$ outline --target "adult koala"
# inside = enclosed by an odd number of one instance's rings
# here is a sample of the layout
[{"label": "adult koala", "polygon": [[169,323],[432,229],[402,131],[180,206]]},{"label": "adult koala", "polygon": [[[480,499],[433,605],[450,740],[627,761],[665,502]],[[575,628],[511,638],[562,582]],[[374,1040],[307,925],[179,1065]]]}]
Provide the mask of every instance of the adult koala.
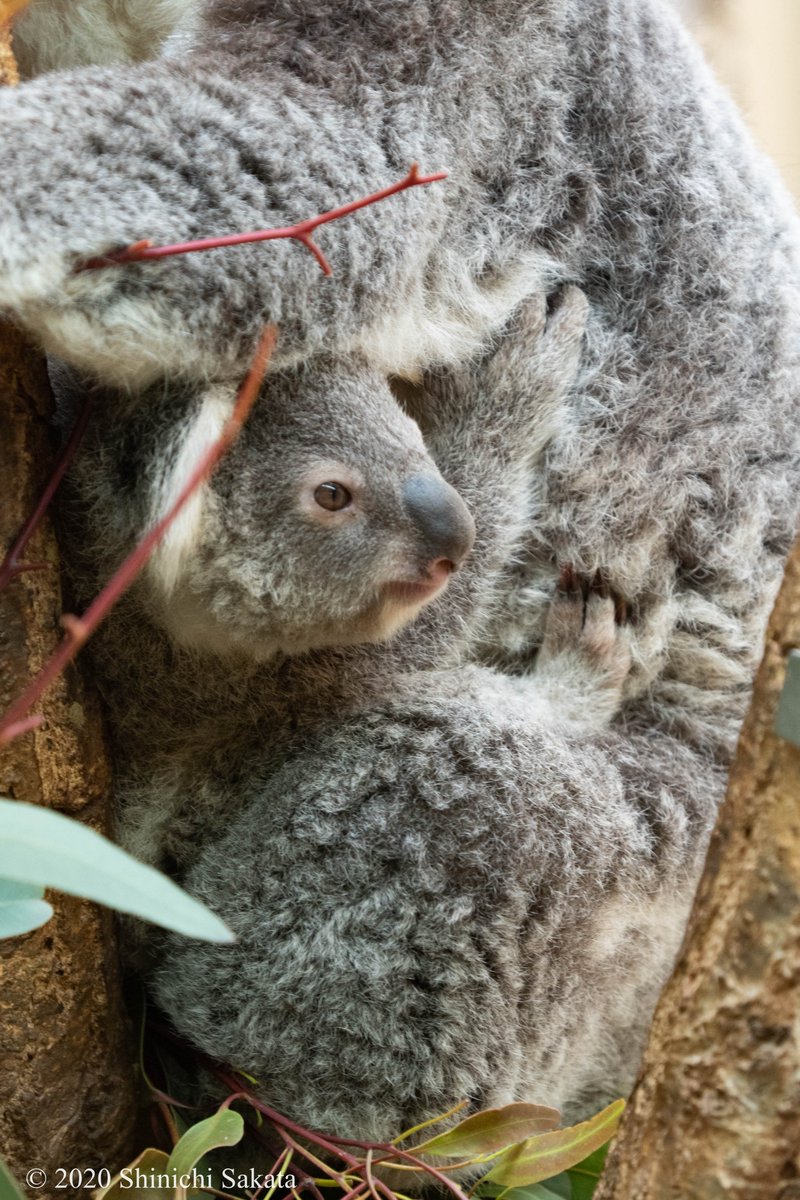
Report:
[{"label": "adult koala", "polygon": [[[530,795],[529,838],[545,810],[565,800],[559,853],[570,898],[582,878],[592,902],[575,907],[575,927],[561,947],[560,970],[528,981],[559,1033],[538,1046],[571,1113],[597,1098],[602,1072],[613,1089],[630,1082],[657,975],[668,970],[685,918],[748,693],[768,609],[795,526],[799,478],[797,402],[800,335],[798,228],[785,196],[668,8],[658,0],[277,0],[189,0],[162,58],[150,64],[50,75],[0,97],[3,148],[0,301],[52,351],[101,379],[135,389],[163,377],[232,379],[242,371],[265,319],[281,324],[283,366],[318,352],[359,353],[375,368],[406,378],[461,366],[501,332],[520,299],[572,280],[588,295],[591,315],[583,370],[566,418],[533,478],[536,520],[509,562],[493,619],[481,624],[480,659],[520,676],[534,665],[560,562],[588,575],[599,568],[635,614],[626,704],[610,730],[575,741],[554,730],[541,732],[539,788]],[[331,286],[294,247],[248,248],[98,272],[72,273],[78,260],[147,237],[158,243],[293,221],[389,183],[414,162],[451,169],[449,184],[376,207],[325,232],[325,248],[337,271]],[[533,884],[519,935],[547,944],[549,901]],[[658,967],[645,986],[624,974],[626,953],[655,942]],[[586,841],[586,822],[622,804],[631,820]],[[569,1053],[585,1020],[596,1052],[591,1064]],[[423,387],[405,398],[424,431],[432,409]],[[611,838],[630,870],[619,876],[602,853]],[[456,1061],[459,1045],[432,1046],[433,1065]],[[591,1011],[599,972],[607,982],[603,1011]],[[449,746],[448,764],[466,763],[460,746]]]}]

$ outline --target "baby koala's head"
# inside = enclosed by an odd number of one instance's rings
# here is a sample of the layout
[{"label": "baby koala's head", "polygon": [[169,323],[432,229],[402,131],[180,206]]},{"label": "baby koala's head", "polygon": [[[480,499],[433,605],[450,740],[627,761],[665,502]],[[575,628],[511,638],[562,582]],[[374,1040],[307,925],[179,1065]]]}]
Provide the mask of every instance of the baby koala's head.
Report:
[{"label": "baby koala's head", "polygon": [[[385,378],[358,359],[319,359],[269,378],[242,433],[209,482],[174,525],[149,565],[144,585],[148,609],[177,642],[221,653],[238,652],[256,660],[318,648],[386,640],[439,594],[473,547],[474,523],[462,500],[443,478],[427,452],[417,425],[398,407]],[[152,498],[151,519],[167,509],[205,445],[212,441],[231,406],[231,391],[211,387],[179,425],[171,446],[151,444],[153,459],[141,474]]]}]

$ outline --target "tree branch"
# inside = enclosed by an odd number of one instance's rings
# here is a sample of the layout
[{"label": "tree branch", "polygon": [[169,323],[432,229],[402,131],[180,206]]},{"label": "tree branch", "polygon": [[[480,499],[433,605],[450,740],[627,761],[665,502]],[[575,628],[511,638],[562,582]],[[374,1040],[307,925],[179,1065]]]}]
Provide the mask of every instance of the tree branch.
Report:
[{"label": "tree branch", "polygon": [[800,749],[774,733],[775,713],[785,678],[788,649],[800,645],[800,542],[793,551],[768,630],[765,655],[756,680],[752,705],[744,725],[727,795],[712,841],[681,958],[657,1009],[640,1077],[594,1200],[702,1200],[723,1195],[730,1200],[774,1200],[794,1194],[800,1175],[800,1045],[797,1026],[800,990]]}]

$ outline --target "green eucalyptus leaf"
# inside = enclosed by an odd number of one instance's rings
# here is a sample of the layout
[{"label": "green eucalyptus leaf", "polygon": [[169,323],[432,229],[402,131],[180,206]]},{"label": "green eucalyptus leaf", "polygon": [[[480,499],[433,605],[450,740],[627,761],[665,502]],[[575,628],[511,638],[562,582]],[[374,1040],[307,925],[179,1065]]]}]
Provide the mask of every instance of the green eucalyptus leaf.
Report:
[{"label": "green eucalyptus leaf", "polygon": [[519,1195],[520,1191],[525,1191],[525,1200],[573,1200],[568,1177],[563,1174],[534,1185],[528,1189],[511,1189],[502,1193],[504,1200],[513,1197],[523,1200]]},{"label": "green eucalyptus leaf", "polygon": [[[168,1160],[167,1170],[178,1177],[191,1175],[192,1170],[208,1151],[238,1144],[242,1139],[244,1132],[244,1121],[240,1114],[230,1109],[220,1109],[212,1116],[190,1127],[183,1135],[174,1148]],[[176,1191],[176,1200],[186,1200],[187,1190],[179,1186]]]},{"label": "green eucalyptus leaf", "polygon": [[518,1188],[506,1189],[501,1192],[503,1200],[592,1200],[605,1164],[609,1146],[606,1144],[572,1168],[530,1188]]},{"label": "green eucalyptus leaf", "polygon": [[561,1174],[552,1179],[525,1187],[510,1188],[501,1190],[497,1196],[503,1200],[572,1200],[571,1185],[567,1175]]},{"label": "green eucalyptus leaf", "polygon": [[521,1102],[482,1111],[467,1117],[449,1130],[428,1140],[413,1148],[415,1154],[423,1151],[427,1154],[451,1158],[470,1158],[494,1153],[521,1142],[533,1135],[557,1128],[561,1117],[557,1109]]},{"label": "green eucalyptus leaf", "polygon": [[615,1132],[626,1103],[620,1099],[589,1120],[572,1127],[535,1136],[503,1153],[496,1161],[485,1180],[514,1188],[523,1187],[549,1179],[575,1166],[608,1141]]},{"label": "green eucalyptus leaf", "polygon": [[44,887],[39,885],[20,882],[0,876],[0,905],[23,900],[41,900],[44,895]]},{"label": "green eucalyptus leaf", "polygon": [[0,1200],[26,1200],[22,1192],[11,1173],[0,1157]]},{"label": "green eucalyptus leaf", "polygon": [[49,903],[37,900],[0,903],[0,939],[4,939],[25,934],[39,928],[50,920],[53,915],[53,910]]},{"label": "green eucalyptus leaf", "polygon": [[571,1200],[592,1200],[595,1191],[605,1165],[609,1147],[607,1142],[581,1162],[568,1170],[567,1175],[571,1184]]},{"label": "green eucalyptus leaf", "polygon": [[44,892],[42,887],[6,879],[0,877],[0,939],[21,935],[33,931],[48,921],[53,915],[52,907],[42,899]]},{"label": "green eucalyptus leaf", "polygon": [[101,903],[186,935],[213,942],[227,943],[234,940],[233,935],[218,917],[150,866],[140,863],[100,834],[56,812],[23,802],[0,799],[0,876],[17,882],[49,887]]}]

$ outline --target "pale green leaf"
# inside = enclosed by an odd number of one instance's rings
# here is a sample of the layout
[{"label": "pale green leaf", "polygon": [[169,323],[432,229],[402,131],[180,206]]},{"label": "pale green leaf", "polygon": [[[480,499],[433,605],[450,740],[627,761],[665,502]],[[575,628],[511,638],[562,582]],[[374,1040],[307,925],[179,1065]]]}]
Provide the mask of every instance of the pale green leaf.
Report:
[{"label": "pale green leaf", "polygon": [[625,1102],[619,1099],[588,1121],[572,1127],[535,1136],[503,1153],[486,1176],[486,1180],[509,1187],[523,1187],[549,1179],[573,1167],[609,1140],[615,1132],[625,1106]]},{"label": "pale green leaf", "polygon": [[[244,1132],[244,1121],[240,1114],[230,1109],[221,1109],[212,1116],[192,1126],[184,1133],[173,1150],[168,1161],[168,1170],[178,1177],[189,1176],[196,1165],[209,1151],[238,1144],[242,1139]],[[186,1189],[180,1186],[176,1191],[176,1200],[186,1200]]]},{"label": "pale green leaf", "polygon": [[53,914],[53,910],[49,903],[41,900],[24,900],[16,902],[0,903],[0,940],[28,933],[40,927],[50,920]]},{"label": "pale green leaf", "polygon": [[484,1184],[477,1189],[475,1194],[481,1197],[489,1197],[493,1200],[574,1200],[572,1193],[572,1187],[569,1173],[562,1173],[544,1182],[540,1182],[523,1187],[507,1188]]},{"label": "pale green leaf", "polygon": [[48,921],[53,915],[52,907],[42,899],[45,890],[40,886],[16,881],[0,877],[0,939],[26,934],[40,927]]},{"label": "pale green leaf", "polygon": [[521,1142],[536,1134],[555,1129],[560,1122],[560,1113],[555,1109],[534,1104],[518,1102],[502,1107],[481,1111],[466,1118],[451,1129],[424,1142],[413,1148],[415,1154],[423,1151],[429,1155],[452,1158],[470,1158],[494,1153]]},{"label": "pale green leaf", "polygon": [[595,1191],[604,1167],[609,1147],[608,1143],[567,1171],[549,1178],[545,1182],[534,1184],[527,1187],[503,1188],[495,1184],[483,1182],[475,1189],[475,1195],[492,1200],[497,1200],[501,1195],[504,1200],[592,1200]]},{"label": "pale green leaf", "polygon": [[0,876],[0,905],[25,900],[42,900],[44,893],[43,886],[27,883],[23,883]]},{"label": "pale green leaf", "polygon": [[592,1200],[596,1188],[605,1165],[609,1147],[607,1143],[577,1165],[569,1169],[567,1175],[571,1184],[571,1200]]},{"label": "pale green leaf", "polygon": [[503,1200],[573,1200],[568,1177],[562,1174],[544,1182],[537,1183],[526,1189],[509,1189],[501,1193]]},{"label": "pale green leaf", "polygon": [[95,831],[54,811],[25,803],[0,799],[0,875],[10,880],[53,888],[101,903],[186,935],[214,942],[232,942],[233,935],[218,917],[154,869],[139,862]]},{"label": "pale green leaf", "polygon": [[46,923],[53,915],[52,907],[42,900],[44,889],[40,886],[16,881],[0,877],[0,939],[28,933]]},{"label": "pale green leaf", "polygon": [[11,1173],[1,1158],[0,1158],[0,1200],[25,1200],[24,1196]]},{"label": "pale green leaf", "polygon": [[138,1177],[145,1183],[150,1176],[156,1177],[167,1174],[168,1157],[166,1153],[160,1150],[151,1148],[144,1151],[115,1177],[107,1188],[96,1189],[93,1193],[93,1200],[175,1200],[175,1190],[171,1187],[158,1187],[134,1186]]}]

